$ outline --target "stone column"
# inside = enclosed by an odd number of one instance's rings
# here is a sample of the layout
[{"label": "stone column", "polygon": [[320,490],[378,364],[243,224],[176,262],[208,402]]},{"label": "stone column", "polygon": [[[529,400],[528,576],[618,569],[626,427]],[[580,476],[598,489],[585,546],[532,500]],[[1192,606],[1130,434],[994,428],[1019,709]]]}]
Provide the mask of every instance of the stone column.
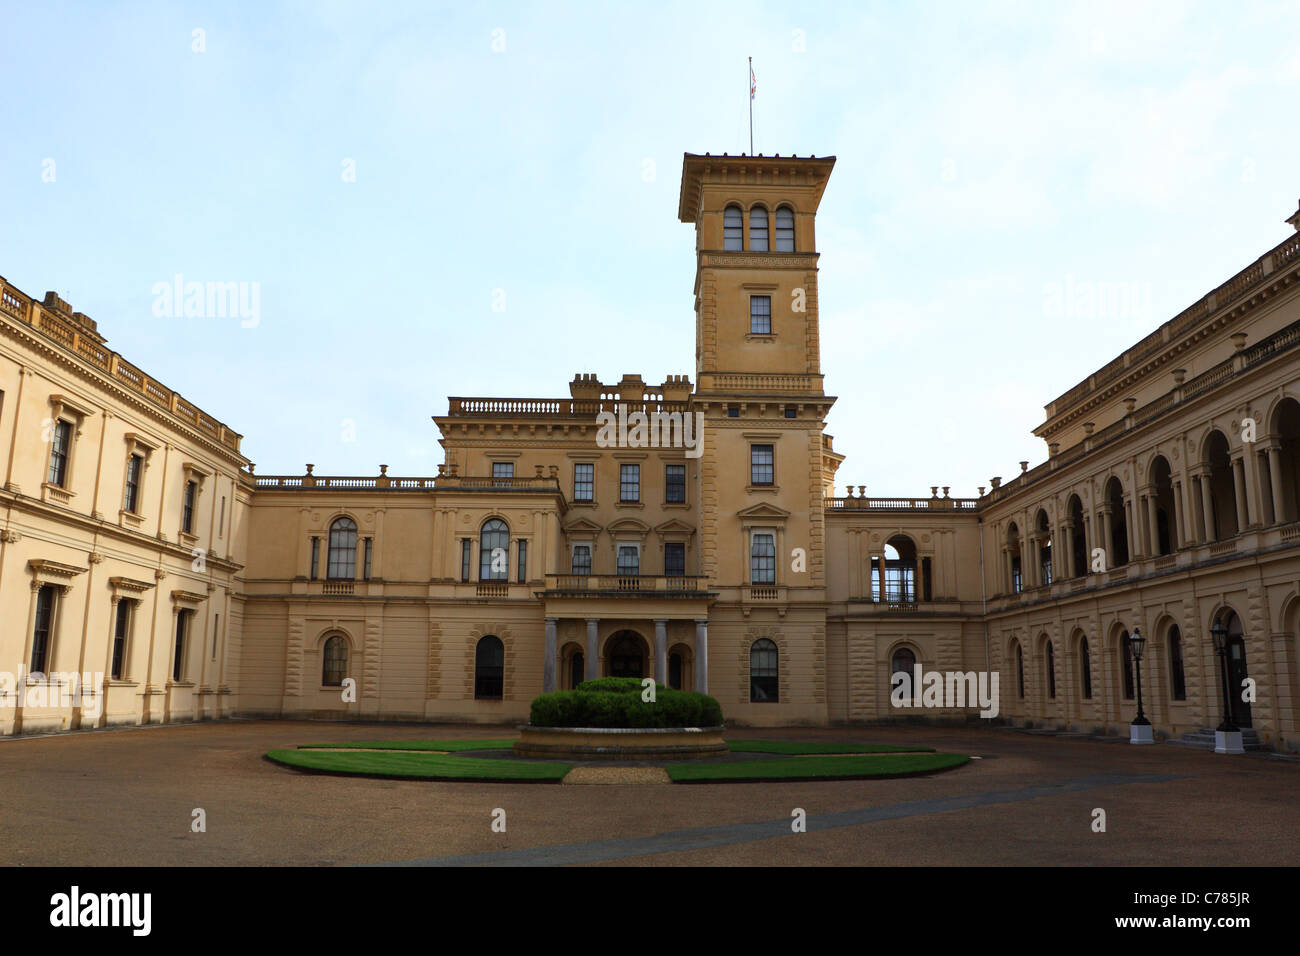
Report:
[{"label": "stone column", "polygon": [[1072,520],[1063,525],[1062,539],[1065,545],[1065,549],[1056,564],[1060,570],[1062,578],[1069,578],[1077,575],[1082,570],[1071,567],[1074,557],[1074,529]]},{"label": "stone column", "polygon": [[545,653],[543,665],[543,692],[547,693],[555,691],[557,687],[556,674],[557,641],[557,618],[547,617],[545,621]]},{"label": "stone column", "polygon": [[1143,508],[1149,540],[1149,546],[1146,552],[1151,556],[1158,556],[1160,549],[1157,500],[1154,485],[1148,494],[1143,496]]},{"label": "stone column", "polygon": [[1268,459],[1268,464],[1270,487],[1270,498],[1272,503],[1273,523],[1278,524],[1286,522],[1289,517],[1287,504],[1283,496],[1283,489],[1281,467],[1280,445],[1274,438],[1265,448]]},{"label": "stone column", "polygon": [[695,690],[701,693],[708,693],[708,657],[707,620],[695,620],[696,628],[695,653]]},{"label": "stone column", "polygon": [[1232,470],[1234,486],[1234,494],[1238,532],[1243,534],[1249,526],[1248,498],[1243,457],[1237,457],[1232,460]]},{"label": "stone column", "polygon": [[654,619],[655,635],[655,684],[667,685],[667,654],[666,619]]},{"label": "stone column", "polygon": [[1198,476],[1204,524],[1203,542],[1208,543],[1218,539],[1215,532],[1213,490],[1209,474],[1207,470]]},{"label": "stone column", "polygon": [[1104,549],[1106,557],[1105,566],[1109,570],[1116,566],[1116,555],[1112,553],[1114,537],[1113,532],[1113,520],[1111,508],[1108,504],[1102,507],[1102,529],[1104,538],[1100,546]]},{"label": "stone column", "polygon": [[1176,550],[1186,546],[1188,539],[1185,524],[1185,518],[1183,500],[1183,487],[1181,482],[1175,482],[1173,486],[1174,516],[1174,527],[1171,531],[1171,549]]},{"label": "stone column", "polygon": [[598,634],[599,618],[586,618],[587,631],[586,638],[585,665],[585,679],[590,680],[595,679],[599,676],[598,671]]}]

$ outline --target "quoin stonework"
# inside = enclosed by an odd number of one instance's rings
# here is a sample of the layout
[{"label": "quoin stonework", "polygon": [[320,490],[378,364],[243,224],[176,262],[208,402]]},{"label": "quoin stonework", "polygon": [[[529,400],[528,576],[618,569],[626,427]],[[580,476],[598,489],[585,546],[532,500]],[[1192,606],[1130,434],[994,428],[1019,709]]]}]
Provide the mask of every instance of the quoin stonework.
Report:
[{"label": "quoin stonework", "polygon": [[[910,497],[835,494],[842,457],[823,428],[833,402],[821,375],[815,218],[835,159],[685,155],[678,215],[695,233],[695,372],[652,384],[631,373],[612,383],[581,372],[562,397],[453,397],[435,420],[446,456],[435,477],[363,476],[259,475],[241,452],[241,435],[110,349],[94,321],[51,292],[36,300],[0,279],[0,612],[0,670],[17,676],[0,709],[3,734],[246,716],[523,722],[534,695],[600,675],[646,676],[715,695],[733,725],[829,725],[882,720],[980,719],[978,700],[964,707],[892,706],[894,672],[997,673],[1000,720],[1125,734],[1135,712],[1136,680],[1127,637],[1137,628],[1147,639],[1141,670],[1144,707],[1158,735],[1180,736],[1221,722],[1227,683],[1235,721],[1264,747],[1300,750],[1300,234],[1294,234],[1048,404],[1038,434],[1047,459],[962,500],[937,487]],[[688,422],[692,441],[598,440],[602,422]],[[61,693],[62,675],[100,674],[94,695]],[[1227,652],[1221,668],[1210,629],[1221,625]]]}]

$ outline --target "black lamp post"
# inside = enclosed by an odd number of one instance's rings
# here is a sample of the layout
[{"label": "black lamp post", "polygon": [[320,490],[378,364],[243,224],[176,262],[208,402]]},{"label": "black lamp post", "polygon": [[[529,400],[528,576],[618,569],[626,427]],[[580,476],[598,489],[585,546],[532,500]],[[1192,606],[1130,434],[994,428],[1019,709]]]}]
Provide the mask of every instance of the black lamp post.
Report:
[{"label": "black lamp post", "polygon": [[1216,652],[1220,656],[1221,670],[1221,681],[1223,690],[1224,718],[1217,730],[1226,733],[1234,733],[1239,731],[1232,719],[1232,710],[1229,689],[1229,674],[1227,660],[1228,647],[1227,638],[1227,629],[1219,619],[1210,629]]},{"label": "black lamp post", "polygon": [[1136,726],[1149,726],[1151,722],[1144,716],[1142,698],[1142,685],[1140,664],[1143,656],[1146,640],[1141,634],[1139,628],[1135,627],[1133,632],[1129,639],[1136,670],[1137,697],[1138,713],[1132,724]]}]

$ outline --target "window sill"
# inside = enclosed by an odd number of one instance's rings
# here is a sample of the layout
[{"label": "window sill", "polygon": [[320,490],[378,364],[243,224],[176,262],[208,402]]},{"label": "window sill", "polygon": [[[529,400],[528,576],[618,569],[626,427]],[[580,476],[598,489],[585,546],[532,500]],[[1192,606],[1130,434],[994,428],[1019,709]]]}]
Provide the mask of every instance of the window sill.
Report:
[{"label": "window sill", "polygon": [[110,688],[117,687],[138,687],[139,683],[129,678],[111,678],[105,681],[105,686]]},{"label": "window sill", "polygon": [[569,502],[569,507],[580,508],[596,508],[597,506],[594,499],[576,499]]},{"label": "window sill", "polygon": [[138,513],[122,509],[119,513],[119,519],[122,526],[137,529],[141,527],[144,521],[144,516]]},{"label": "window sill", "polygon": [[183,531],[178,533],[178,543],[186,547],[192,547],[198,543],[199,539],[198,535]]},{"label": "window sill", "polygon": [[745,337],[747,342],[763,342],[774,343],[776,338],[775,333],[759,333],[749,332]]},{"label": "window sill", "polygon": [[643,501],[621,501],[621,500],[615,504],[617,508],[625,508],[644,509],[645,505]]},{"label": "window sill", "polygon": [[691,507],[689,502],[662,502],[662,508],[668,509],[687,510]]},{"label": "window sill", "polygon": [[70,503],[75,494],[64,487],[48,482],[42,483],[42,500],[48,503],[52,501],[61,504],[65,504]]},{"label": "window sill", "polygon": [[195,682],[182,679],[183,680],[175,680],[167,681],[164,686],[169,689],[174,688],[193,688],[197,685]]},{"label": "window sill", "polygon": [[751,484],[747,486],[747,493],[779,493],[780,488],[774,484]]}]

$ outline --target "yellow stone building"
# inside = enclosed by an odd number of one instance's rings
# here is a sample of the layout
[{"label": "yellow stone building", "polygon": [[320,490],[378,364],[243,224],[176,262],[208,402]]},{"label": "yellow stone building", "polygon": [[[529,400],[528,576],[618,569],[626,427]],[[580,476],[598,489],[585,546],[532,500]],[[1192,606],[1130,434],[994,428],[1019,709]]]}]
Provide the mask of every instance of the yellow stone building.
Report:
[{"label": "yellow stone building", "polygon": [[[928,497],[834,496],[839,456],[823,426],[833,403],[821,376],[815,217],[835,159],[685,155],[678,218],[695,226],[696,373],[649,384],[632,373],[611,384],[579,373],[563,398],[453,397],[437,422],[446,458],[434,477],[355,476],[256,476],[235,433],[108,349],[94,322],[51,294],[37,302],[4,281],[0,314],[0,450],[6,469],[0,530],[1,733],[251,715],[486,722],[522,722],[534,695],[602,674],[644,676],[714,694],[731,724],[828,725],[896,719],[978,719],[979,705],[898,708],[890,677],[897,672],[997,672],[1001,719],[1086,732],[1128,733],[1138,693],[1157,734],[1176,736],[1219,725],[1225,708],[1265,746],[1300,750],[1295,697],[1300,688],[1300,350],[1300,234],[1290,238],[1045,407],[1046,462],[964,500],[933,487]],[[1132,660],[1133,631],[1147,638],[1141,660]]]}]

